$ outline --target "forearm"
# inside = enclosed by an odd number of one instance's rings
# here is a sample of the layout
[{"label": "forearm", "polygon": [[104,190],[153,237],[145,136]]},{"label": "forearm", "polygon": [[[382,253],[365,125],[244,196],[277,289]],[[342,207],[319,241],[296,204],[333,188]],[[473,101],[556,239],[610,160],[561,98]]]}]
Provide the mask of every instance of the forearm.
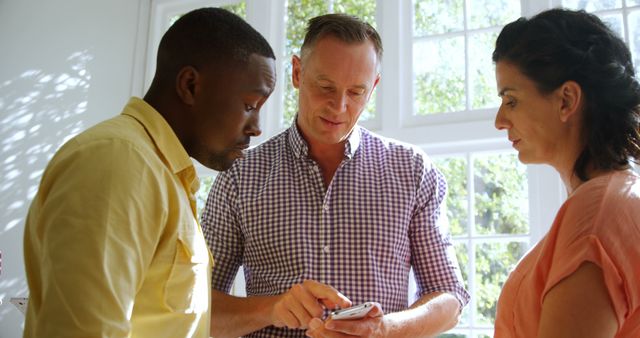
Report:
[{"label": "forearm", "polygon": [[424,296],[417,301],[407,310],[391,314],[385,315],[386,337],[430,337],[435,336],[454,327],[457,323],[460,310],[460,302],[452,295],[447,293],[435,292]]},{"label": "forearm", "polygon": [[273,324],[271,318],[271,310],[278,296],[235,297],[216,290],[212,290],[211,333],[211,337],[236,337],[243,336]]}]

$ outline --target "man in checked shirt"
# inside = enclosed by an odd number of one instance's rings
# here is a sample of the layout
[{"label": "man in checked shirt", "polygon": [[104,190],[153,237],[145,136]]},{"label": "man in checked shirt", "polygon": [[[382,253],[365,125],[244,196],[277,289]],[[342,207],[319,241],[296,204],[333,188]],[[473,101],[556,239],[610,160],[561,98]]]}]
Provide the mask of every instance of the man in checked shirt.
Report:
[{"label": "man in checked shirt", "polygon": [[[292,56],[293,84],[299,91],[299,109],[293,126],[249,152],[246,157],[216,179],[202,217],[202,227],[214,258],[212,306],[212,336],[217,337],[334,337],[416,337],[436,335],[455,326],[459,314],[469,297],[463,286],[449,235],[443,210],[447,182],[427,156],[418,148],[376,135],[356,124],[380,78],[379,69],[382,52],[381,40],[374,28],[354,17],[330,13],[310,20],[300,56]],[[326,318],[327,310],[368,301],[380,303],[366,317],[356,320],[333,320]],[[247,297],[233,297],[228,293],[241,264],[245,273]],[[408,304],[409,270],[413,267],[418,288],[416,302]]]}]

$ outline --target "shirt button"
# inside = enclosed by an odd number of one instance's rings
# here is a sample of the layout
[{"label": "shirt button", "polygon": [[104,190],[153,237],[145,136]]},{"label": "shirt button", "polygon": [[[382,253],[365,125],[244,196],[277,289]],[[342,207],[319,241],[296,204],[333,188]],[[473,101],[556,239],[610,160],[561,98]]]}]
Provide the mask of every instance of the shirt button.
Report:
[{"label": "shirt button", "polygon": [[323,252],[328,254],[330,250],[329,245],[325,246],[324,245]]},{"label": "shirt button", "polygon": [[323,209],[324,211],[328,211],[329,209],[329,207],[326,203],[324,206],[323,204]]}]

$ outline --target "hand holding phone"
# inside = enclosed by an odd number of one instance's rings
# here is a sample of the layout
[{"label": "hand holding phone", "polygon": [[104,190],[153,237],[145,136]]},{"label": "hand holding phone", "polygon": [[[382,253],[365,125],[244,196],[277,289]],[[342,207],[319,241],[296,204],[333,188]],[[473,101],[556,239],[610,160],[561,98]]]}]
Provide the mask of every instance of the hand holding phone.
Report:
[{"label": "hand holding phone", "polygon": [[379,305],[373,302],[372,302],[366,302],[361,304],[353,306],[348,308],[332,311],[329,317],[334,320],[344,320],[359,319],[364,317],[375,307]]}]

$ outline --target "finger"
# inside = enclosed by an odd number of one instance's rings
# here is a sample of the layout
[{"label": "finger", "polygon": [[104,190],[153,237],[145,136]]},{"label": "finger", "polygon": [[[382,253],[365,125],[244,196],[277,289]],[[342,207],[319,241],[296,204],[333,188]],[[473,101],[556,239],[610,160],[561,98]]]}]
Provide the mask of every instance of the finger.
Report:
[{"label": "finger", "polygon": [[281,315],[281,319],[286,327],[291,328],[300,328],[301,324],[293,313],[289,311],[284,311]]},{"label": "finger", "polygon": [[292,304],[290,306],[292,310],[305,326],[313,318],[321,318],[323,313],[323,307],[318,303],[318,299],[314,297],[314,295],[301,284],[293,285],[290,290],[291,300]]},{"label": "finger", "polygon": [[347,297],[343,295],[331,286],[314,281],[310,280],[305,280],[303,283],[303,287],[312,294],[314,298],[319,300],[328,308],[335,308],[336,306],[343,307],[348,307],[352,305],[351,301]]},{"label": "finger", "polygon": [[323,324],[322,320],[318,319],[319,318],[314,318],[309,322],[308,326],[309,328],[305,333],[308,337],[312,337],[313,338],[318,337],[318,331],[322,328]]},{"label": "finger", "polygon": [[302,304],[296,301],[289,304],[289,311],[296,319],[299,324],[296,328],[307,329],[309,321],[313,318],[312,316]]},{"label": "finger", "polygon": [[381,317],[372,318],[364,317],[360,319],[346,320],[334,320],[330,319],[325,323],[324,328],[331,331],[342,334],[356,336],[360,336],[367,337],[381,325],[382,321]]}]

